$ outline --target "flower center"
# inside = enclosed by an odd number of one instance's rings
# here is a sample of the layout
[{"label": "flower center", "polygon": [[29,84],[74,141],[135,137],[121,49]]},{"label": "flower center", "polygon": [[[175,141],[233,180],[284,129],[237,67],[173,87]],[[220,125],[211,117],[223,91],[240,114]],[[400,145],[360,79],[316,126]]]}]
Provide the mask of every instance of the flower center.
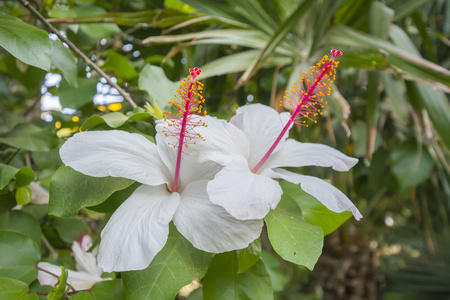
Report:
[{"label": "flower center", "polygon": [[331,92],[331,85],[335,78],[336,69],[339,63],[335,59],[343,54],[340,50],[333,49],[331,60],[326,54],[316,66],[311,67],[311,72],[309,78],[306,72],[303,73],[300,86],[294,82],[291,89],[285,92],[283,99],[280,104],[281,108],[286,101],[291,117],[269,150],[259,162],[252,170],[253,173],[256,173],[273,152],[276,147],[289,129],[292,123],[308,126],[305,119],[313,120],[316,124],[318,122],[311,118],[323,113],[319,110],[325,106],[322,105],[328,103],[323,101],[323,96],[329,96]]},{"label": "flower center", "polygon": [[205,140],[200,134],[195,132],[195,128],[198,126],[207,126],[201,117],[201,115],[206,116],[206,111],[202,112],[203,104],[205,100],[202,95],[203,84],[200,83],[197,77],[201,74],[201,70],[198,68],[190,69],[190,76],[184,78],[179,87],[174,95],[175,99],[168,101],[177,113],[173,114],[170,112],[164,112],[165,117],[164,120],[171,118],[168,123],[163,129],[163,132],[166,137],[169,135],[177,139],[175,144],[168,143],[168,145],[174,148],[178,148],[176,165],[173,184],[171,192],[177,192],[181,162],[181,157],[184,152],[183,148],[187,148],[189,144],[196,144],[197,139]]}]

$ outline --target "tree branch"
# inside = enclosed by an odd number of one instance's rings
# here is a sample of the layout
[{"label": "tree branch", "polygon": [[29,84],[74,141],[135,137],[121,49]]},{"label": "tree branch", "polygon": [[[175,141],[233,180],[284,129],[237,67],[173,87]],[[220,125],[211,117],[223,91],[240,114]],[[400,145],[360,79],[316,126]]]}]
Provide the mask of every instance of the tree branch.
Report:
[{"label": "tree branch", "polygon": [[109,76],[102,70],[91,60],[80,50],[71,42],[65,37],[54,27],[32,6],[31,6],[29,2],[25,0],[18,0],[22,5],[38,18],[41,22],[47,26],[52,33],[56,34],[61,41],[67,44],[70,49],[75,52],[78,56],[82,58],[86,64],[88,66],[95,70],[98,74],[105,78],[109,85],[115,88],[124,98],[131,106],[133,108],[137,107],[136,103],[132,99],[128,93],[124,90],[117,84],[113,82],[110,76]]}]

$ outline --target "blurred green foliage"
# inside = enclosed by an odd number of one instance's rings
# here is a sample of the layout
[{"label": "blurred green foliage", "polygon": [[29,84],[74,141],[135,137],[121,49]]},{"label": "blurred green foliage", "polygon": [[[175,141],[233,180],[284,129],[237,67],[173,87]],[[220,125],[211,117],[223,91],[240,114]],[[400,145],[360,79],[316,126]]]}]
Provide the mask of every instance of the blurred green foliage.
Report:
[{"label": "blurred green foliage", "polygon": [[[30,292],[27,286],[36,280],[37,271],[33,266],[44,256],[67,266],[75,266],[68,245],[88,230],[97,238],[103,223],[98,213],[112,213],[109,203],[116,208],[136,187],[131,181],[118,179],[113,183],[99,178],[81,198],[76,187],[88,179],[61,166],[57,150],[66,138],[79,130],[106,130],[116,128],[153,137],[153,114],[143,109],[146,102],[163,108],[190,67],[201,67],[208,113],[229,120],[238,105],[257,102],[276,107],[288,86],[334,47],[343,51],[333,93],[317,125],[291,129],[291,137],[301,141],[325,143],[361,160],[351,173],[339,174],[325,169],[301,170],[329,180],[352,199],[365,217],[360,223],[353,220],[334,231],[349,215],[332,216],[331,224],[316,220],[329,220],[323,207],[311,205],[301,212],[306,221],[298,220],[295,226],[320,223],[327,241],[338,239],[340,247],[355,249],[352,255],[329,246],[314,273],[281,260],[269,244],[271,227],[287,208],[281,206],[270,215],[267,226],[269,233],[261,238],[261,250],[246,249],[250,254],[223,254],[214,256],[202,289],[196,290],[188,299],[210,299],[219,292],[225,296],[258,298],[253,290],[267,288],[271,280],[276,299],[372,299],[384,293],[386,299],[449,297],[450,265],[445,251],[450,235],[450,107],[448,94],[450,90],[450,2],[442,0],[320,0],[182,0],[159,1],[47,0],[32,3],[45,18],[128,92],[140,108],[134,109],[96,73],[52,34],[47,39],[47,28],[17,1],[5,1],[0,4],[0,224],[1,245],[0,278],[0,286],[8,286],[10,300]],[[325,257],[339,258],[334,270],[340,270],[345,262],[375,265],[377,274],[389,274],[388,280],[357,271],[355,283],[349,280],[336,287],[324,282],[318,273],[332,268]],[[52,198],[66,194],[67,206],[34,205],[36,192],[26,186],[36,179]],[[206,267],[193,265],[184,273],[171,266],[178,285],[167,293],[174,296],[189,276],[203,278]],[[95,299],[109,299],[113,292],[123,295],[121,280],[98,283],[93,289]],[[139,286],[151,294],[156,291],[142,283],[141,275],[124,274],[125,292],[131,297]],[[186,241],[174,233],[166,247],[182,255],[191,255],[180,250]],[[230,267],[234,264],[241,270],[240,256],[253,260],[241,275]],[[300,204],[303,196],[285,188],[285,197]],[[222,272],[230,272],[234,281],[217,287]],[[365,250],[376,253],[370,264],[360,259]],[[360,291],[351,284],[376,287],[377,292]],[[20,261],[20,272],[11,270],[11,261]],[[242,286],[237,281],[244,276],[253,286]],[[26,205],[22,211],[10,211],[17,204]],[[33,293],[41,291],[37,284],[31,284]],[[87,292],[76,295],[82,299],[90,299]],[[164,263],[166,251],[157,258]],[[257,283],[255,273],[265,279]],[[76,215],[77,219],[58,219]],[[206,266],[211,257],[203,257]],[[70,195],[65,187],[71,185]]]}]

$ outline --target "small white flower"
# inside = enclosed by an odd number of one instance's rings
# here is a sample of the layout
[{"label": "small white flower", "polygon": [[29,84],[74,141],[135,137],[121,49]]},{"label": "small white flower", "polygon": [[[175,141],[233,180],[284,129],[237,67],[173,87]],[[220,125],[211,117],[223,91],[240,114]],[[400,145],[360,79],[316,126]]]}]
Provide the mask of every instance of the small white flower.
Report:
[{"label": "small white flower", "polygon": [[[141,135],[118,130],[112,131],[84,132],[76,134],[63,145],[60,151],[61,158],[65,164],[84,174],[95,177],[113,176],[132,179],[142,184],[113,214],[102,232],[98,258],[99,265],[106,271],[117,271],[138,270],[146,268],[155,256],[165,245],[169,231],[169,224],[172,219],[180,233],[197,248],[208,252],[219,253],[243,248],[260,236],[263,221],[257,220],[240,221],[234,218],[221,207],[211,202],[206,191],[207,182],[221,169],[220,165],[212,162],[200,164],[192,157],[181,160],[181,167],[177,182],[176,192],[171,192],[174,178],[175,165],[177,161],[177,152],[163,141],[160,133],[156,135],[156,145]],[[157,129],[161,132],[163,124],[158,124]]]},{"label": "small white flower", "polygon": [[212,202],[223,207],[234,217],[241,220],[258,219],[264,218],[270,210],[275,208],[281,199],[282,190],[278,183],[275,179],[283,179],[296,184],[300,184],[302,189],[313,196],[321,202],[329,209],[335,212],[351,211],[358,221],[362,216],[353,203],[340,191],[330,184],[315,177],[297,174],[280,168],[283,167],[297,167],[310,166],[331,167],[337,171],[347,171],[357,163],[357,159],[349,157],[326,145],[307,143],[301,143],[292,139],[287,139],[288,129],[284,134],[269,157],[260,164],[263,158],[277,139],[290,118],[290,114],[286,112],[280,114],[270,107],[259,104],[253,104],[239,108],[228,124],[218,123],[214,126],[209,126],[207,130],[199,129],[202,135],[210,143],[205,143],[205,160],[212,160],[225,166],[206,187]]},{"label": "small white flower", "polygon": [[[76,241],[73,242],[72,249],[76,263],[76,267],[77,271],[72,270],[68,270],[68,276],[67,283],[77,291],[90,289],[95,283],[105,280],[109,280],[112,278],[102,278],[101,276],[103,272],[102,269],[97,266],[96,259],[93,253],[89,252],[85,252],[90,248],[84,248],[83,245],[92,244],[92,240],[90,236],[84,235],[81,241],[81,245]],[[61,267],[45,262],[41,262],[37,265],[39,269],[38,274],[38,280],[41,285],[48,285],[53,286],[58,283],[58,279],[61,275]]]}]

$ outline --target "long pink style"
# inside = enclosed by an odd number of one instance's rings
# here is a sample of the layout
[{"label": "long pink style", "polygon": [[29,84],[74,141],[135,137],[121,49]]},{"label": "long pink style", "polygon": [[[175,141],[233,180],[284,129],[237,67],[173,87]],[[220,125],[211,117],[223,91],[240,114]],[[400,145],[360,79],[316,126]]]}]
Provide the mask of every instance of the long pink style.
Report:
[{"label": "long pink style", "polygon": [[[300,122],[299,119],[306,118],[311,119],[310,114],[316,115],[321,114],[320,110],[317,106],[324,107],[321,103],[323,99],[318,97],[330,94],[331,87],[330,86],[335,78],[335,70],[338,64],[334,59],[342,54],[341,50],[332,49],[332,58],[330,59],[326,56],[315,66],[311,68],[311,79],[307,76],[303,75],[301,79],[301,85],[293,84],[293,89],[286,91],[286,96],[284,97],[289,102],[291,109],[291,116],[289,120],[282,130],[280,134],[264,156],[252,170],[255,174],[262,166],[273,152],[293,123],[297,123],[303,125],[304,121]],[[292,98],[288,98],[288,96],[292,96]]]},{"label": "long pink style", "polygon": [[201,92],[203,85],[198,81],[197,77],[201,74],[201,70],[198,68],[190,69],[190,75],[181,82],[180,86],[177,90],[177,94],[174,95],[175,99],[168,102],[177,111],[176,116],[173,116],[171,112],[165,112],[165,115],[171,118],[166,127],[164,127],[163,132],[167,138],[168,134],[177,140],[177,144],[171,145],[169,142],[168,145],[177,148],[177,155],[176,164],[173,182],[171,190],[172,193],[178,191],[181,162],[182,156],[184,152],[183,147],[187,148],[190,143],[195,144],[195,139],[204,139],[194,131],[195,126],[206,126],[199,117],[199,114],[206,115],[206,112],[201,112],[204,101]]}]

